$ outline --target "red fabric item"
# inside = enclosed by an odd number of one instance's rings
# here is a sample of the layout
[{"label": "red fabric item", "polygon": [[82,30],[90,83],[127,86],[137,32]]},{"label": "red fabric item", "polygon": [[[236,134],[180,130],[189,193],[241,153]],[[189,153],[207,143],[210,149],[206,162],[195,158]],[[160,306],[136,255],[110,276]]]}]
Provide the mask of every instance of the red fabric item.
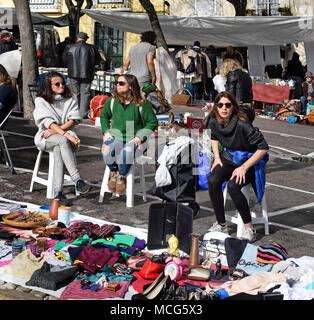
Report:
[{"label": "red fabric item", "polygon": [[150,284],[155,280],[150,280],[142,278],[139,273],[139,272],[136,271],[132,273],[132,277],[133,276],[137,279],[132,282],[133,289],[140,293],[144,292],[143,291],[143,287],[148,284]]},{"label": "red fabric item", "polygon": [[261,84],[253,84],[252,86],[253,96],[253,100],[256,101],[262,101],[260,102],[279,104],[281,105],[283,100],[289,100],[290,90],[291,89],[287,86],[280,86]]},{"label": "red fabric item", "polygon": [[86,246],[88,247],[84,247],[84,248],[73,264],[93,273],[97,272],[99,270],[106,264],[111,266],[118,261],[121,254],[118,250],[111,252],[108,248],[102,249],[97,249],[91,245]]},{"label": "red fabric item", "polygon": [[163,264],[156,263],[149,260],[146,260],[146,261],[141,269],[139,273],[142,278],[147,279],[156,279],[160,274],[160,273],[164,271],[165,265]]}]

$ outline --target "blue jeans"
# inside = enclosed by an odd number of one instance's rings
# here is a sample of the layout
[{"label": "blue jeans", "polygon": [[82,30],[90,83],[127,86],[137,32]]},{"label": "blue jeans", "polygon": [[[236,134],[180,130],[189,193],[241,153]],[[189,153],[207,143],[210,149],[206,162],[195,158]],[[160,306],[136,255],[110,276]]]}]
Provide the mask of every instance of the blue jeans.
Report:
[{"label": "blue jeans", "polygon": [[[119,174],[125,176],[129,171],[131,167],[134,163],[135,155],[137,148],[136,144],[134,142],[124,143],[122,141],[115,139],[110,139],[102,143],[110,148],[105,153],[101,150],[104,162],[108,165],[110,171],[119,171]],[[118,155],[118,161],[116,161],[116,155]]]},{"label": "blue jeans", "polygon": [[309,101],[307,101],[307,97],[303,96],[300,97],[301,108],[301,112],[305,114],[307,114],[310,112],[307,109],[307,103],[311,104],[309,105],[314,105],[314,98],[313,98]]}]

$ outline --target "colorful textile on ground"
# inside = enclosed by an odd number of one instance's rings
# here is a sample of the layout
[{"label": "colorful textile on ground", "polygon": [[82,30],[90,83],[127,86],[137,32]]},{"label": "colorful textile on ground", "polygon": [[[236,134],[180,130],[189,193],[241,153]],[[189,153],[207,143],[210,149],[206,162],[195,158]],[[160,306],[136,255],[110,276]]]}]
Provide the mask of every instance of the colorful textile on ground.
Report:
[{"label": "colorful textile on ground", "polygon": [[73,240],[77,238],[82,237],[86,234],[90,237],[94,239],[100,238],[104,238],[109,235],[115,232],[120,231],[120,227],[115,225],[111,225],[105,224],[101,226],[97,225],[99,224],[94,224],[90,222],[76,222],[67,228],[65,232],[64,236],[69,239],[73,239]]},{"label": "colorful textile on ground", "polygon": [[71,299],[85,299],[100,300],[110,298],[123,298],[125,294],[128,289],[130,282],[128,281],[123,281],[119,282],[120,284],[120,289],[115,292],[109,291],[105,288],[100,287],[97,291],[95,291],[88,289],[82,289],[81,286],[81,281],[79,280],[75,280],[67,286],[60,296],[60,300]]}]

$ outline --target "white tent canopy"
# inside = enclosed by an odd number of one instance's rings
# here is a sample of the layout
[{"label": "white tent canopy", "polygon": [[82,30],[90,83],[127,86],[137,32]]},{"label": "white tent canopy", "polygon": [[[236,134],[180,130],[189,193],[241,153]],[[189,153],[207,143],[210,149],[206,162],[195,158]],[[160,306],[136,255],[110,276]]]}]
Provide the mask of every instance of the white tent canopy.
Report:
[{"label": "white tent canopy", "polygon": [[[248,16],[242,17],[192,16],[188,17],[163,15],[157,15],[165,37],[168,44],[189,45],[198,39],[203,47],[211,44],[217,46],[224,46],[228,44],[235,46],[268,45],[277,45],[281,44],[313,41],[314,37],[313,28],[313,16]],[[129,32],[138,34],[151,29],[151,25],[147,13],[120,12],[104,9],[86,9],[82,11],[103,25]]]}]

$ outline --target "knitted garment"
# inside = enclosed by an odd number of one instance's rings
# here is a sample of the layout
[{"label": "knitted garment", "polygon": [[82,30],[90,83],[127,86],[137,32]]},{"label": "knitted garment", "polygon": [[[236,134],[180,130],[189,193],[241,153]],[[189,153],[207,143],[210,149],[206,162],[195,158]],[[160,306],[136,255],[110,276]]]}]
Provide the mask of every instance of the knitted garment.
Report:
[{"label": "knitted garment", "polygon": [[272,263],[276,263],[280,261],[285,260],[288,258],[288,253],[286,249],[280,244],[273,242],[272,244],[260,246],[258,248],[257,256],[256,261],[262,263],[267,264]]},{"label": "knitted garment", "polygon": [[64,234],[65,238],[74,240],[78,238],[82,237],[86,234],[91,238],[93,239],[104,238],[111,234],[115,232],[120,231],[120,227],[118,226],[105,224],[101,226],[97,225],[99,224],[94,224],[90,222],[78,222],[73,224],[66,229]]},{"label": "knitted garment", "polygon": [[[108,98],[100,115],[100,119],[103,135],[106,131],[110,130],[113,137],[119,140],[124,142],[128,142],[134,138],[135,136],[139,137],[144,142],[158,126],[158,122],[155,114],[149,102],[144,102],[142,105],[142,111],[140,116],[139,108],[135,105],[133,101],[129,104],[126,110],[123,107],[115,98],[113,108],[112,114],[110,109],[111,99],[113,98]],[[133,131],[132,125],[134,125],[134,129]],[[110,123],[112,124],[110,129]],[[130,122],[132,124],[130,127]],[[143,123],[144,120],[145,126]]]}]

